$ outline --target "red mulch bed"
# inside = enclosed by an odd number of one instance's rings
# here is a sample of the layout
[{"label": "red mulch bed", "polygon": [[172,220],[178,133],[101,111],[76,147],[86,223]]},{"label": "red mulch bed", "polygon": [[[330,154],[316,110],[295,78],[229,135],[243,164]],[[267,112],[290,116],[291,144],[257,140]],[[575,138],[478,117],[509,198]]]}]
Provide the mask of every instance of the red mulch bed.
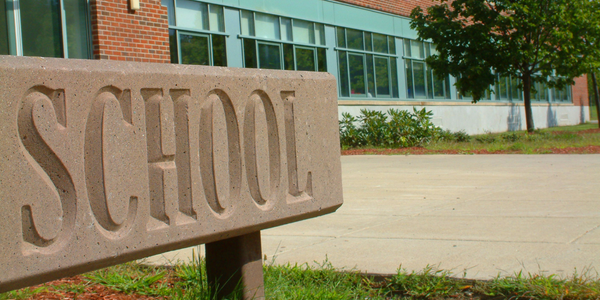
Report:
[{"label": "red mulch bed", "polygon": [[[49,291],[36,294],[28,299],[41,300],[61,300],[65,299],[90,300],[136,300],[163,299],[159,297],[151,297],[143,295],[139,295],[133,294],[129,295],[109,288],[99,284],[89,284],[87,280],[81,275],[69,277],[49,282],[44,284],[31,287],[29,289],[34,290],[42,286],[46,287]],[[53,286],[58,286],[61,285],[69,286],[76,285],[86,285],[84,292],[78,293],[54,289]]]},{"label": "red mulch bed", "polygon": [[[600,133],[600,128],[592,128],[594,129],[590,129],[573,132],[573,133],[580,134],[580,135],[583,134],[596,133]],[[551,133],[556,134],[561,134],[570,133],[567,131],[551,131]]]},{"label": "red mulch bed", "polygon": [[[467,151],[457,150],[432,150],[420,147],[412,147],[408,148],[386,149],[360,149],[342,150],[341,155],[363,155],[367,154],[376,155],[393,155],[404,154],[408,155],[437,154],[521,154],[521,151],[507,150],[489,151],[484,149],[480,150],[471,150]],[[583,147],[577,147],[555,148],[540,149],[540,153],[555,154],[600,154],[600,146],[587,146]],[[600,133],[600,129],[592,129],[596,130]]]}]

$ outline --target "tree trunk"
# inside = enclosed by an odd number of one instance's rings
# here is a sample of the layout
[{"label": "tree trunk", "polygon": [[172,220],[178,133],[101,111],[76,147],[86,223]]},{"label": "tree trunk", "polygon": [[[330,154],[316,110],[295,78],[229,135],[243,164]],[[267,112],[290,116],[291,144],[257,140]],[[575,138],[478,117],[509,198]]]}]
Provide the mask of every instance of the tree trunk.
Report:
[{"label": "tree trunk", "polygon": [[528,133],[533,133],[534,129],[534,125],[532,113],[531,100],[531,75],[529,74],[523,74],[522,78],[523,80],[523,87],[524,101],[526,120],[527,129]]},{"label": "tree trunk", "polygon": [[597,113],[599,123],[598,121],[599,129],[600,127],[600,99],[599,94],[596,77],[595,73],[595,69],[594,72],[591,73],[592,77],[592,85],[594,92],[594,97]]}]

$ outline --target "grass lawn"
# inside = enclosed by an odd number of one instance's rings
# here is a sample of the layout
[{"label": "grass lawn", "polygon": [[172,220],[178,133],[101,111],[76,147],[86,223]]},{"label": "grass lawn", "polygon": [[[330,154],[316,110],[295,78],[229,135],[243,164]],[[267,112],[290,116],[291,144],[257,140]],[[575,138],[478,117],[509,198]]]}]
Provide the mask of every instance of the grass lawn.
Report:
[{"label": "grass lawn", "polygon": [[528,154],[567,153],[600,153],[600,131],[597,124],[586,123],[574,126],[555,127],[538,130],[534,134],[529,134],[525,131],[519,131],[500,133],[493,133],[478,135],[455,134],[455,139],[442,139],[431,142],[421,147],[392,149],[365,147],[358,149],[346,149],[341,152],[346,155],[359,154],[478,154],[501,153]]},{"label": "grass lawn", "polygon": [[[408,272],[401,270],[393,276],[379,277],[366,276],[357,272],[339,271],[326,262],[319,267],[312,267],[292,265],[280,266],[266,264],[264,268],[265,276],[265,292],[268,299],[429,299],[598,299],[600,295],[600,283],[597,273],[587,272],[576,274],[568,278],[559,278],[553,275],[527,274],[520,273],[510,277],[500,277],[487,281],[476,281],[452,277],[452,273],[429,266],[418,272]],[[55,281],[42,285],[11,292],[0,295],[0,300],[15,299],[205,299],[214,299],[214,289],[207,284],[204,262],[196,262],[179,266],[173,268],[151,267],[134,263],[129,263],[77,276]],[[233,294],[229,299],[238,299]]]}]

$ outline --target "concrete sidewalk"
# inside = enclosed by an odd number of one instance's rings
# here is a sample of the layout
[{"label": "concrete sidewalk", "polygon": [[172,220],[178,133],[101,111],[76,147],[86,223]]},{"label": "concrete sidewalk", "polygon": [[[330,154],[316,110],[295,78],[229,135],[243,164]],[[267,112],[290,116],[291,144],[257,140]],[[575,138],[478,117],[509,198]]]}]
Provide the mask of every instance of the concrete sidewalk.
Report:
[{"label": "concrete sidewalk", "polygon": [[[573,274],[575,267],[580,273],[587,268],[600,271],[600,155],[427,155],[423,156],[342,156],[344,195],[344,205],[333,214],[263,231],[263,251],[268,260],[277,263],[322,263],[326,258],[337,268],[356,269],[373,273],[395,273],[399,266],[408,270],[422,270],[427,264],[452,271],[457,276],[478,279],[488,279],[497,275],[510,275],[520,270],[533,273],[546,272],[567,276]],[[189,260],[191,250],[187,249],[161,256],[171,259]],[[158,262],[162,260],[155,256],[151,261]]]}]

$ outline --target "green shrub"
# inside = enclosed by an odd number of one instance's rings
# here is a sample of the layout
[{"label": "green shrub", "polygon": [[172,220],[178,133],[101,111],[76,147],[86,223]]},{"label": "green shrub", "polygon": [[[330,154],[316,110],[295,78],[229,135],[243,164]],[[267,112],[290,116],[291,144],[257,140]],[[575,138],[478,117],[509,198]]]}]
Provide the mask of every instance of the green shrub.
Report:
[{"label": "green shrub", "polygon": [[518,133],[514,132],[506,132],[501,135],[502,140],[506,142],[515,142],[519,140],[521,136]]},{"label": "green shrub", "polygon": [[424,108],[420,110],[413,108],[413,113],[406,110],[388,109],[387,114],[383,112],[364,109],[361,110],[361,114],[356,118],[347,113],[343,113],[340,123],[340,140],[342,147],[361,147],[365,146],[384,147],[404,147],[421,146],[444,135],[442,130],[431,122],[432,111],[428,111]]},{"label": "green shrub", "polygon": [[492,143],[496,141],[496,136],[492,134],[490,133],[492,132],[486,132],[486,134],[476,136],[475,139],[478,142],[486,144]]},{"label": "green shrub", "polygon": [[447,141],[449,142],[456,141],[456,137],[455,134],[448,130],[440,130],[435,138],[436,141]]},{"label": "green shrub", "polygon": [[462,131],[455,132],[453,133],[454,139],[455,141],[460,142],[468,142],[471,140],[471,136],[467,134],[464,130],[460,130]]}]

